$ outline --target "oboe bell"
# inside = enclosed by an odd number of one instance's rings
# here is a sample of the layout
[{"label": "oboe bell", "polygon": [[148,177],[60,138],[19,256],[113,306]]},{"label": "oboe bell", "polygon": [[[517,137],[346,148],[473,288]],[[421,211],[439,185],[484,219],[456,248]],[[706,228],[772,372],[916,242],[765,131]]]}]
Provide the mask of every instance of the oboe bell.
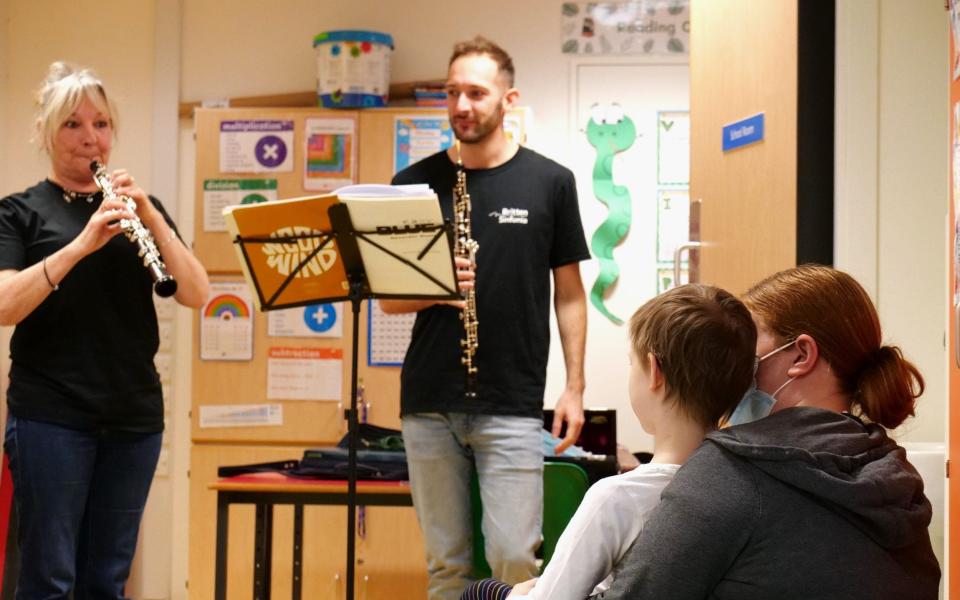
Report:
[{"label": "oboe bell", "polygon": [[138,252],[154,283],[154,292],[161,297],[168,297],[174,295],[177,290],[177,282],[167,271],[154,240],[153,235],[137,216],[135,199],[125,196],[118,196],[114,190],[105,166],[94,160],[90,165],[94,180],[98,187],[103,192],[104,200],[117,200],[123,203],[132,217],[119,220],[120,227],[128,240],[137,245]]}]

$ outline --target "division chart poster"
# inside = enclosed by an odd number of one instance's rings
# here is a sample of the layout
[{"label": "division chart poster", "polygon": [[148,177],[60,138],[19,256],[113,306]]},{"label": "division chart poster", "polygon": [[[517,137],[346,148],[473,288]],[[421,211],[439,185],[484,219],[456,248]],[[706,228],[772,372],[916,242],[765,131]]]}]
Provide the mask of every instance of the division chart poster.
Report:
[{"label": "division chart poster", "polygon": [[277,200],[277,179],[209,179],[204,181],[203,192],[204,232],[227,232],[227,227],[222,211],[229,206],[252,204]]}]

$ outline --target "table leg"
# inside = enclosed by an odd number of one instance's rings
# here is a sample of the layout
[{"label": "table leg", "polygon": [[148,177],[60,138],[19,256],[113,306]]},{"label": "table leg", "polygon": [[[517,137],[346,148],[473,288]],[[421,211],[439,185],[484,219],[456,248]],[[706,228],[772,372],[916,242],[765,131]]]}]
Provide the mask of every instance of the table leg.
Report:
[{"label": "table leg", "polygon": [[229,503],[222,492],[217,494],[217,515],[216,548],[215,573],[215,600],[226,600],[226,590],[227,580],[226,576],[228,540]]},{"label": "table leg", "polygon": [[254,580],[253,591],[255,600],[269,600],[271,592],[273,514],[273,503],[257,503],[256,508],[256,519],[254,553]]},{"label": "table leg", "polygon": [[303,526],[303,504],[295,504],[294,509],[293,555],[292,596],[292,600],[301,600],[302,576],[302,558]]}]

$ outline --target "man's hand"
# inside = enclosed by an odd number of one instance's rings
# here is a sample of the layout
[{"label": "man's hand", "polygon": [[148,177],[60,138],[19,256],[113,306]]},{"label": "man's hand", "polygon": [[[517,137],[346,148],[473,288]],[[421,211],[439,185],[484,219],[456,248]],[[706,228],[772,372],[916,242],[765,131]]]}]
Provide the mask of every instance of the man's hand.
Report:
[{"label": "man's hand", "polygon": [[583,401],[582,392],[566,389],[555,406],[552,428],[552,436],[559,437],[563,422],[567,424],[565,437],[555,448],[555,454],[559,455],[570,446],[575,443],[579,436],[584,422]]},{"label": "man's hand", "polygon": [[[458,285],[461,291],[465,292],[475,288],[475,265],[472,264],[469,259],[460,257],[454,257]],[[465,301],[461,300],[452,300],[443,302],[461,310],[465,308]]]}]

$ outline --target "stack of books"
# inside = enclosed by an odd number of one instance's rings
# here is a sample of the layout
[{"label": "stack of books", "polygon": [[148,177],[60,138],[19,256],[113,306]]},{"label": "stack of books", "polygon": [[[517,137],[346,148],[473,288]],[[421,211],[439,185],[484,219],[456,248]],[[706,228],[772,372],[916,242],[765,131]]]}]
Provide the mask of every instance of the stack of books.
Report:
[{"label": "stack of books", "polygon": [[416,106],[429,107],[446,107],[446,92],[444,88],[440,87],[416,87],[414,93]]}]

